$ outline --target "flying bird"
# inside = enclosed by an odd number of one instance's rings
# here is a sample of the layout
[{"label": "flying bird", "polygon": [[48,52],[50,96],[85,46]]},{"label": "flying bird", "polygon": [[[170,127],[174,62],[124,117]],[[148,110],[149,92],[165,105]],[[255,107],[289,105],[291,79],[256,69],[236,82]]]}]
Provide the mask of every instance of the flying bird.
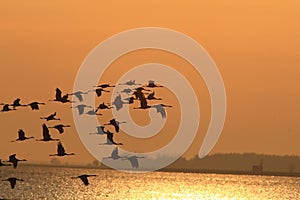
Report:
[{"label": "flying bird", "polygon": [[125,88],[127,89],[122,89],[124,90],[120,91],[120,93],[124,93],[129,94],[132,92],[133,92],[133,90],[129,88]]},{"label": "flying bird", "polygon": [[122,107],[123,109],[123,104],[125,104],[125,103],[123,100],[122,102],[121,95],[118,95],[115,99],[113,103],[113,105],[115,105],[117,111],[121,109]]},{"label": "flying bird", "polygon": [[110,91],[105,90],[102,88],[98,88],[95,90],[90,90],[87,92],[96,92],[97,97],[100,97],[102,94],[102,92],[106,92],[109,93]]},{"label": "flying bird", "polygon": [[147,109],[152,107],[150,106],[149,106],[147,101],[145,97],[144,96],[139,99],[140,101],[140,107],[134,108],[135,109]]},{"label": "flying bird", "polygon": [[51,135],[50,135],[48,127],[47,128],[46,124],[43,124],[42,126],[43,134],[43,138],[41,139],[36,140],[38,141],[42,141],[46,142],[51,141],[59,141],[59,139],[55,139],[51,138]]},{"label": "flying bird", "polygon": [[105,88],[112,87],[116,87],[113,85],[111,85],[107,83],[103,84],[101,84],[93,87],[98,87]]},{"label": "flying bird", "polygon": [[87,108],[92,108],[92,106],[89,106],[84,104],[80,104],[78,105],[70,108],[77,108],[79,115],[85,114],[84,113],[84,109]]},{"label": "flying bird", "polygon": [[11,109],[10,107],[9,109],[9,104],[4,104],[3,108],[2,108],[1,112],[6,112],[16,110],[15,108]]},{"label": "flying bird", "polygon": [[73,179],[80,178],[81,180],[84,184],[84,185],[88,186],[89,184],[88,177],[98,176],[96,175],[90,175],[85,174],[75,177],[70,177]]},{"label": "flying bird", "polygon": [[27,106],[25,105],[20,104],[20,100],[22,99],[18,98],[13,101],[13,104],[10,105],[13,106],[14,110],[16,107]]},{"label": "flying bird", "polygon": [[66,127],[70,127],[70,125],[57,124],[57,125],[50,127],[47,128],[54,128],[59,131],[60,134],[64,133],[64,128]]},{"label": "flying bird", "polygon": [[18,162],[21,161],[28,161],[25,159],[20,159],[16,158],[16,154],[13,154],[9,156],[9,160],[6,162],[11,162],[12,163],[14,168],[17,168]]},{"label": "flying bird", "polygon": [[21,129],[19,129],[18,132],[18,138],[15,140],[10,142],[21,141],[22,141],[33,138],[35,137],[27,137],[25,136],[25,132]]},{"label": "flying bird", "polygon": [[39,102],[32,102],[26,105],[29,106],[30,106],[32,110],[39,110],[39,105],[45,105],[45,103]]},{"label": "flying bird", "polygon": [[162,87],[164,86],[158,85],[156,85],[155,82],[156,81],[150,80],[148,81],[148,85],[144,86],[147,87],[153,88],[156,87]]},{"label": "flying bird", "polygon": [[84,94],[88,94],[88,92],[76,91],[78,92],[74,92],[69,95],[74,95],[81,103],[83,100],[82,94],[83,95]]},{"label": "flying bird", "polygon": [[10,177],[10,178],[2,180],[2,181],[6,181],[10,182],[11,188],[12,189],[14,189],[17,181],[25,181],[23,179],[19,179],[14,177]]},{"label": "flying bird", "polygon": [[66,94],[62,96],[62,91],[58,88],[56,88],[56,90],[55,99],[49,101],[55,101],[63,103],[73,102],[68,99],[69,95],[70,94]]},{"label": "flying bird", "polygon": [[110,157],[105,157],[102,159],[110,159],[110,158],[114,160],[116,160],[124,157],[119,156],[118,153],[118,147],[117,147],[115,148],[114,149],[112,152]]},{"label": "flying bird", "polygon": [[63,157],[61,156],[75,155],[74,153],[66,153],[64,148],[61,142],[59,141],[57,145],[57,154],[51,154],[48,156],[58,156]]},{"label": "flying bird", "polygon": [[110,125],[114,126],[116,132],[118,133],[119,131],[119,124],[123,123],[127,123],[125,122],[119,122],[115,119],[111,119],[109,122],[109,123],[103,125]]},{"label": "flying bird", "polygon": [[153,105],[152,107],[156,108],[156,112],[161,114],[162,118],[166,118],[166,112],[164,108],[165,107],[173,107],[169,105],[160,104],[156,104],[158,105]]},{"label": "flying bird", "polygon": [[131,164],[132,168],[139,168],[139,165],[138,158],[145,158],[141,156],[142,157],[134,156],[130,156],[128,157],[124,157],[124,159],[127,159]]},{"label": "flying bird", "polygon": [[106,109],[111,109],[112,107],[111,108],[109,104],[106,105],[104,102],[102,103],[96,108],[95,112],[96,112],[100,109],[103,109],[101,110]]},{"label": "flying bird", "polygon": [[126,85],[131,86],[136,85],[140,85],[142,84],[138,84],[134,81],[136,80],[131,80],[129,81],[128,81],[124,83],[120,83],[119,85]]},{"label": "flying bird", "polygon": [[134,98],[141,100],[139,99],[145,98],[145,93],[142,92],[145,91],[151,91],[146,89],[143,88],[143,87],[140,87],[136,88],[134,93],[132,94],[136,97]]},{"label": "flying bird", "polygon": [[57,113],[55,111],[54,113],[46,117],[40,117],[40,119],[46,119],[46,121],[55,120],[60,120],[60,118],[55,118],[55,117]]}]

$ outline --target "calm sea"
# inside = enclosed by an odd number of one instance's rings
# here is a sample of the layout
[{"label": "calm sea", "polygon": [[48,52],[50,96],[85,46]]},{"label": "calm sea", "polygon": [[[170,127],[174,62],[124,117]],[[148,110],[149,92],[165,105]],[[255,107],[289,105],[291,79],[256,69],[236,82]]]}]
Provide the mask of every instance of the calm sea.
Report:
[{"label": "calm sea", "polygon": [[[252,199],[264,200],[267,199],[300,199],[300,178],[288,177],[259,176],[237,175],[204,174],[190,173],[174,173],[162,172],[140,173],[129,173],[112,170],[105,170],[70,168],[39,167],[25,166],[21,166],[16,170],[11,167],[0,167],[0,178],[3,179],[13,176],[26,180],[23,182],[17,182],[16,188],[12,190],[7,181],[0,181],[0,199],[30,199],[34,200],[43,199],[60,199],[64,200],[71,199],[82,199],[86,200],[91,199],[122,199],[190,199]],[[72,179],[69,177],[81,175],[82,174],[96,174],[98,177],[90,177],[90,186],[84,186],[80,179]]]}]

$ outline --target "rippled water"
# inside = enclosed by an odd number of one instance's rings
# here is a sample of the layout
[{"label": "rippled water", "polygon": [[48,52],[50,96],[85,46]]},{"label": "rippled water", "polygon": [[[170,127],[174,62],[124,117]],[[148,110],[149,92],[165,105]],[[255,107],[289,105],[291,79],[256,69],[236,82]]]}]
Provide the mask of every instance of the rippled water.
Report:
[{"label": "rippled water", "polygon": [[[260,199],[300,199],[300,178],[288,177],[257,176],[237,175],[204,174],[190,173],[179,173],[155,172],[138,174],[136,173],[129,173],[112,170],[83,169],[75,168],[34,167],[33,167],[27,166],[21,166],[16,170],[9,167],[2,167],[0,174],[2,180],[12,176],[24,179],[24,182],[17,182],[16,188],[12,190],[8,182],[0,181],[0,198],[11,199],[103,199],[187,199]],[[81,175],[82,174],[95,174],[99,176],[89,178],[90,182],[90,186],[84,186],[79,179],[72,179],[69,177]]]}]

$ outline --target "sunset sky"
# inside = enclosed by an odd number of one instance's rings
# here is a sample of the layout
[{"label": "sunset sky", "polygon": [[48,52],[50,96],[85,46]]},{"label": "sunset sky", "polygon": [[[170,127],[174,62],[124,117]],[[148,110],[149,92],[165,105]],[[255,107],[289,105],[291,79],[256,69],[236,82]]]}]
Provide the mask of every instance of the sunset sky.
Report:
[{"label": "sunset sky", "polygon": [[[35,101],[48,103],[35,113],[27,108],[21,108],[17,112],[0,113],[1,138],[0,143],[0,158],[3,159],[12,153],[17,153],[20,158],[25,157],[34,161],[49,161],[48,154],[56,152],[56,144],[43,144],[30,141],[23,143],[11,143],[10,141],[16,138],[18,129],[23,128],[29,136],[41,137],[41,125],[43,121],[38,118],[57,111],[62,119],[62,123],[72,125],[62,137],[52,131],[53,138],[60,137],[68,151],[78,153],[75,158],[63,158],[63,162],[91,162],[94,158],[89,154],[80,141],[75,129],[70,106],[47,101],[54,98],[55,88],[60,87],[65,93],[72,91],[75,78],[81,64],[92,49],[110,36],[126,30],[145,27],[161,27],[175,30],[190,36],[205,48],[217,65],[224,81],[227,97],[227,114],[224,128],[220,139],[211,153],[251,152],[268,154],[291,155],[300,155],[299,143],[300,139],[300,33],[300,2],[296,0],[278,1],[240,1],[236,0],[220,1],[155,1],[75,1],[40,1],[36,0],[24,1],[11,0],[0,2],[0,64],[1,68],[0,91],[0,103],[12,103],[18,96],[23,104]],[[195,88],[199,82],[199,87],[195,89],[198,98],[202,99],[203,105],[200,106],[203,117],[197,137],[192,146],[184,155],[190,158],[198,153],[209,119],[209,96],[201,77],[195,76],[192,67],[184,61],[166,52],[149,50],[130,53],[116,60],[110,67],[106,74],[114,74],[114,77],[103,77],[103,82],[115,82],[125,72],[136,65],[151,62],[165,63],[183,73]],[[166,126],[178,123],[179,116],[176,107],[169,111],[169,117]],[[175,97],[166,92],[161,95],[169,98],[173,105],[177,105]],[[144,124],[147,119],[138,123]],[[124,148],[131,149],[130,145]]]}]

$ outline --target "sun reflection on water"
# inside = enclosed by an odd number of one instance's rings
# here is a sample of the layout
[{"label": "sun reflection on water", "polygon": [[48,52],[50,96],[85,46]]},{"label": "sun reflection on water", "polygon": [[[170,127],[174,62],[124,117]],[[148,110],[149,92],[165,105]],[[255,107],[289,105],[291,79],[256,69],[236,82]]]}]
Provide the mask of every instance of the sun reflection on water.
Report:
[{"label": "sun reflection on water", "polygon": [[[15,170],[11,168],[3,168],[0,173],[1,179],[12,176],[17,176],[25,180],[24,182],[18,182],[15,189],[11,190],[7,182],[0,182],[0,198],[19,199],[92,199],[123,199],[209,199],[213,200],[222,199],[295,199],[300,199],[300,178],[263,176],[230,175],[210,174],[184,173],[153,172],[144,174],[128,173],[111,170],[82,169],[72,168],[36,167],[22,166]],[[71,179],[72,176],[77,176],[84,173],[89,174],[97,174],[98,176],[94,177],[90,177],[90,185],[85,187],[79,179]]]}]

